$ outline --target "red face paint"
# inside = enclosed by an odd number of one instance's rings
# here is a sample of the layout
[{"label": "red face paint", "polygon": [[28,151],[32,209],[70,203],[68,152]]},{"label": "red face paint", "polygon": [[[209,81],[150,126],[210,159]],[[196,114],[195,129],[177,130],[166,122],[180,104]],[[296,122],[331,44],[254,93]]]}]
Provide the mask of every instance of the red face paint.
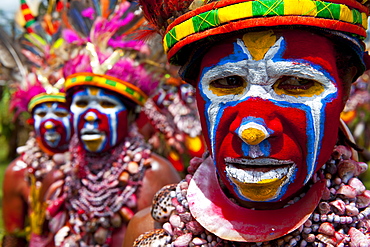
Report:
[{"label": "red face paint", "polygon": [[124,140],[127,135],[128,127],[128,112],[126,107],[120,99],[109,91],[99,88],[87,87],[74,93],[72,100],[71,109],[74,127],[79,139],[87,151],[94,152],[105,152]]},{"label": "red face paint", "polygon": [[202,60],[197,95],[198,106],[207,143],[212,154],[220,178],[235,197],[247,202],[272,202],[284,200],[296,194],[309,180],[315,171],[323,165],[328,158],[336,141],[339,122],[339,115],[343,107],[343,86],[338,76],[333,45],[329,39],[308,32],[296,31],[269,31],[237,36],[213,47],[208,51]]},{"label": "red face paint", "polygon": [[66,105],[62,103],[58,102],[51,102],[49,103],[43,103],[35,107],[33,115],[33,123],[35,130],[37,139],[41,147],[45,152],[53,154],[54,153],[59,153],[67,151],[69,146],[69,142],[72,135],[71,121],[69,112]]}]

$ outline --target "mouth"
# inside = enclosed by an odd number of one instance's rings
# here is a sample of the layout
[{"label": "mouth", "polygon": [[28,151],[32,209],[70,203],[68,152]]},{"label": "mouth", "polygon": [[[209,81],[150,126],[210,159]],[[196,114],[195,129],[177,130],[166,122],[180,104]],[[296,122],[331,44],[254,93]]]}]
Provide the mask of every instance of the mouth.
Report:
[{"label": "mouth", "polygon": [[96,141],[100,140],[104,137],[104,133],[97,130],[90,130],[82,129],[81,132],[81,140],[88,142],[92,141]]},{"label": "mouth", "polygon": [[45,140],[52,143],[58,140],[60,136],[58,133],[46,133],[44,139],[45,137]]},{"label": "mouth", "polygon": [[294,162],[287,160],[280,160],[268,158],[254,159],[249,159],[241,158],[243,159],[229,158],[225,158],[226,167],[227,175],[243,183],[261,183],[273,180],[279,179],[283,179],[284,177],[288,177],[290,173],[294,170],[295,166]]},{"label": "mouth", "polygon": [[252,201],[264,201],[274,199],[282,188],[293,175],[296,165],[293,161],[287,160],[282,160],[267,158],[252,159],[240,158],[225,158],[226,169],[226,173],[228,177],[237,187],[240,193]]}]

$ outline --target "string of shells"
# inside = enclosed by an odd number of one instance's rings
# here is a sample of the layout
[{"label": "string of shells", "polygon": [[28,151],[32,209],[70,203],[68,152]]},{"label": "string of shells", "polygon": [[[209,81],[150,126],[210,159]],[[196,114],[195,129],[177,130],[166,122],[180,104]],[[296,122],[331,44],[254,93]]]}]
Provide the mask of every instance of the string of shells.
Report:
[{"label": "string of shells", "polygon": [[52,159],[53,157],[47,154],[41,150],[36,140],[34,132],[30,130],[29,137],[24,146],[17,147],[17,153],[22,156],[22,161],[26,164],[27,168],[27,173],[34,176],[38,182],[43,178],[43,176],[49,172],[56,166],[56,162]]},{"label": "string of shells", "polygon": [[[304,247],[308,246],[323,247],[341,247],[352,246],[361,247],[370,246],[369,228],[370,224],[370,192],[357,177],[367,169],[367,164],[351,160],[352,151],[344,146],[336,146],[329,161],[319,170],[312,180],[313,183],[325,178],[327,182],[327,186],[319,204],[306,222],[293,232],[275,240],[265,242],[253,243],[232,242],[223,240],[203,228],[192,216],[189,210],[186,198],[187,188],[192,176],[189,174],[180,184],[165,187],[156,197],[156,203],[152,208],[152,217],[159,222],[163,223],[163,229],[142,236],[136,241],[134,246],[152,246],[151,244],[162,247],[175,247],[198,246],[204,247],[219,246],[257,247],[294,246]],[[192,174],[203,160],[195,157],[190,163],[188,171]],[[292,204],[299,200],[299,196],[287,203]]]},{"label": "string of shells", "polygon": [[137,210],[137,200],[136,193],[144,176],[144,172],[151,162],[151,153],[150,149],[141,136],[127,137],[124,142],[115,148],[113,152],[105,154],[105,156],[87,154],[83,155],[77,151],[81,148],[76,146],[70,150],[78,150],[72,153],[72,160],[69,166],[65,166],[66,175],[63,188],[64,192],[58,199],[64,203],[66,210],[60,206],[61,202],[55,203],[51,203],[47,211],[52,212],[54,207],[62,208],[59,212],[54,214],[55,219],[65,219],[64,226],[59,227],[55,237],[56,246],[67,246],[71,247],[88,246],[102,247],[110,245],[113,230],[121,227],[128,222]]}]

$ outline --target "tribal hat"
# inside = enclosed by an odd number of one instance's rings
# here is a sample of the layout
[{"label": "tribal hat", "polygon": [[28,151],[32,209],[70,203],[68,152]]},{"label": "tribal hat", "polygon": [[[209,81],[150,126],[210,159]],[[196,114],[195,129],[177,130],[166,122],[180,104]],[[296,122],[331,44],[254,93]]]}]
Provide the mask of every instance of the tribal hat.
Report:
[{"label": "tribal hat", "polygon": [[306,0],[191,0],[184,1],[174,0],[140,0],[146,17],[157,30],[162,34],[164,47],[169,61],[175,64],[183,65],[188,57],[189,51],[199,41],[206,40],[210,42],[217,39],[218,35],[231,33],[250,28],[294,26],[300,27],[305,26],[336,33],[345,34],[356,40],[360,40],[366,37],[368,9],[366,5],[367,0],[363,1],[349,0],[328,0],[324,1]]},{"label": "tribal hat", "polygon": [[29,112],[33,112],[32,111],[35,107],[36,106],[43,103],[54,102],[66,103],[65,94],[66,93],[59,92],[57,93],[42,93],[38,94],[31,99],[28,105],[28,108]]}]

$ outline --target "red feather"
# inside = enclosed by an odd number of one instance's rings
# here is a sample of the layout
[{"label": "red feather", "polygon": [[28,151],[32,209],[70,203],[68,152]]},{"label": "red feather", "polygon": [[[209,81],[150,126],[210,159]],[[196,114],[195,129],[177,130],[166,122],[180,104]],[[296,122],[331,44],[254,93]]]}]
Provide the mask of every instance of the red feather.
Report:
[{"label": "red feather", "polygon": [[148,41],[149,40],[155,35],[157,35],[157,31],[154,29],[149,29],[145,30],[138,30],[132,33],[133,35],[133,39],[138,40]]},{"label": "red feather", "polygon": [[139,0],[140,5],[141,4],[144,14],[148,21],[155,25],[157,30],[164,30],[169,24],[167,20],[173,17],[177,18],[179,16],[183,13],[187,12],[189,7],[193,0],[187,0],[183,1],[179,0]]}]

